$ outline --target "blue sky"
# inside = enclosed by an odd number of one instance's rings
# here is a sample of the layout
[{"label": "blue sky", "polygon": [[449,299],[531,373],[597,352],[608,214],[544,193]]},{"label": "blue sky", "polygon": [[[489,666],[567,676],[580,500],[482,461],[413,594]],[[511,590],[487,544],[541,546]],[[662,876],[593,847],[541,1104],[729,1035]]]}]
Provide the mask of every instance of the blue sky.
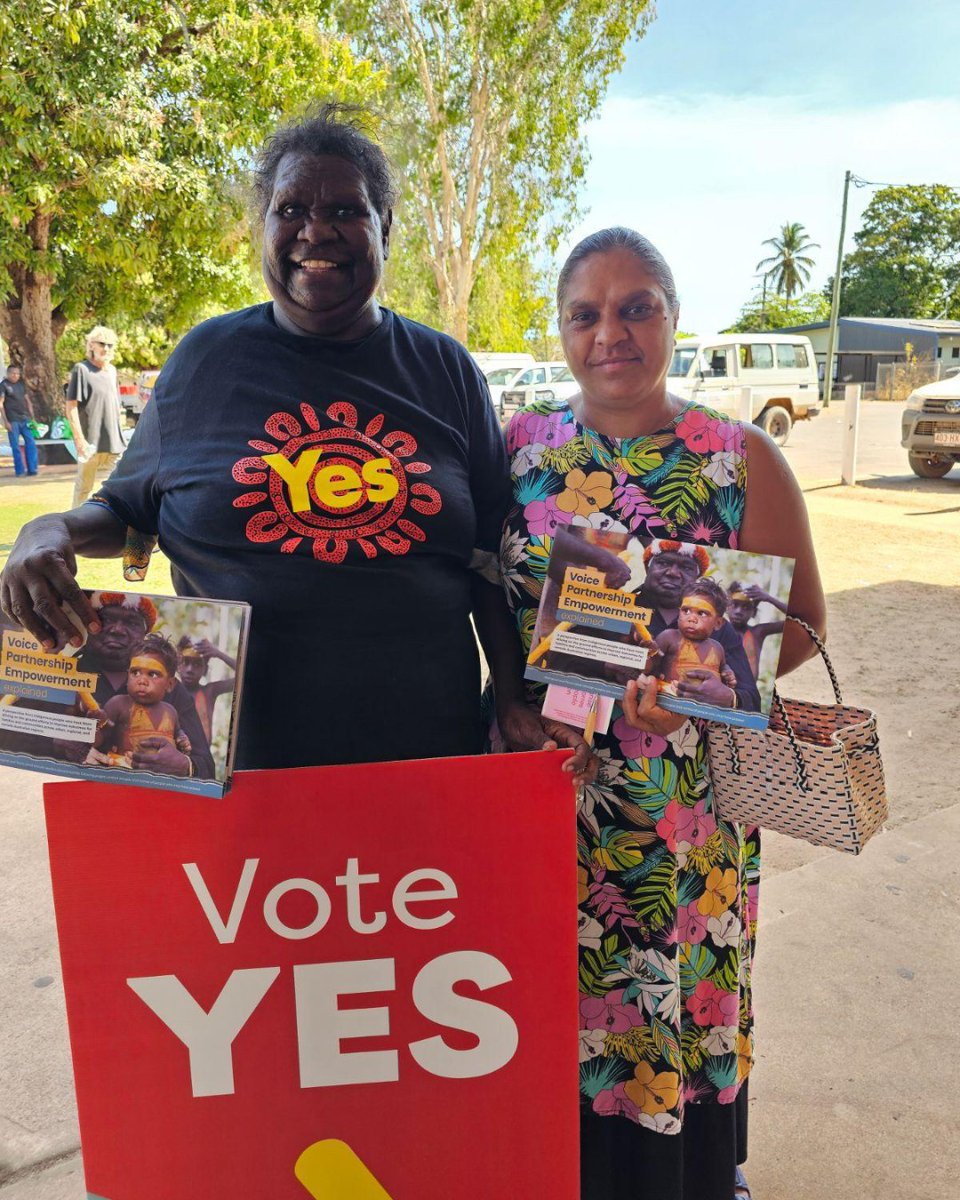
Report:
[{"label": "blue sky", "polygon": [[[788,221],[801,221],[819,247],[810,287],[820,288],[835,267],[844,171],[881,183],[946,183],[960,187],[960,1],[918,0],[911,4],[880,0],[663,0],[644,38],[629,48],[624,68],[612,82],[600,116],[586,130],[591,160],[582,197],[583,216],[562,250],[593,229],[617,223],[640,229],[662,249],[674,271],[681,300],[681,328],[695,333],[715,330],[733,321],[755,285],[755,264],[770,252],[760,244]],[[846,248],[873,190],[851,188]]]}]

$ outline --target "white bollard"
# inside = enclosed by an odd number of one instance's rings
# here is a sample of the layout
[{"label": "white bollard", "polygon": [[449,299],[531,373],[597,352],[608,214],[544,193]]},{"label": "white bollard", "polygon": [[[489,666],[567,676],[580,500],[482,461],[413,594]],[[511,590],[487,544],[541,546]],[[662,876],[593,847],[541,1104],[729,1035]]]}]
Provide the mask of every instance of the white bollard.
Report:
[{"label": "white bollard", "polygon": [[846,384],[845,391],[844,431],[841,476],[841,482],[845,485],[854,485],[856,481],[856,464],[858,444],[861,392],[861,384]]},{"label": "white bollard", "polygon": [[753,396],[751,387],[742,387],[740,390],[738,416],[742,422],[749,423],[753,422]]}]

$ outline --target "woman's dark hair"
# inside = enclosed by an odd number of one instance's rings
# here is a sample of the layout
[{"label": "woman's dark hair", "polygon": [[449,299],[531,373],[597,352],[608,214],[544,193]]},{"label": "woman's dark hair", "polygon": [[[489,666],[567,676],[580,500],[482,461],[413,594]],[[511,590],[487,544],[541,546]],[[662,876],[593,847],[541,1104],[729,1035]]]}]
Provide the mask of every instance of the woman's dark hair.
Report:
[{"label": "woman's dark hair", "polygon": [[268,209],[279,164],[286,155],[336,156],[351,162],[364,176],[371,200],[382,218],[397,201],[397,188],[392,167],[384,151],[363,132],[364,119],[367,115],[361,107],[331,101],[320,105],[300,118],[280,127],[267,141],[257,155],[254,170],[254,191],[259,215],[263,220]]},{"label": "woman's dark hair", "polygon": [[626,227],[611,227],[592,234],[580,241],[569,254],[560,271],[557,286],[557,307],[560,312],[571,275],[576,267],[589,256],[620,248],[629,249],[654,277],[664,292],[671,310],[676,312],[679,307],[674,279],[670,268],[657,248],[644,236]]}]

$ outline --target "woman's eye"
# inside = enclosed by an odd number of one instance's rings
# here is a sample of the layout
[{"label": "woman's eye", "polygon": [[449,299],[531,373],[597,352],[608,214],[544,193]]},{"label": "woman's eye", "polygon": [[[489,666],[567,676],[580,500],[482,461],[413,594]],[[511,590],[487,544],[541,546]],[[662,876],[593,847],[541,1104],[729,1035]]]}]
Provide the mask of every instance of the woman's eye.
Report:
[{"label": "woman's eye", "polygon": [[292,204],[286,204],[279,207],[277,211],[281,217],[289,219],[296,215],[300,212],[300,207]]},{"label": "woman's eye", "polygon": [[650,315],[655,311],[653,306],[648,304],[631,305],[627,311],[629,315],[644,317]]}]

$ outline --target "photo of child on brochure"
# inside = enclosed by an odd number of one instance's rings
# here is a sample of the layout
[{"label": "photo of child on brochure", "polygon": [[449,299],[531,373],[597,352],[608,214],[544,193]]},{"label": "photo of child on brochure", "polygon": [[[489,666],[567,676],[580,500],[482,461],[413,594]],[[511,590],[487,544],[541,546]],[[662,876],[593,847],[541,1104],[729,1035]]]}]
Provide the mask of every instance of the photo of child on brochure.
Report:
[{"label": "photo of child on brochure", "polygon": [[641,675],[657,677],[661,706],[685,714],[760,728],[768,721],[794,564],[792,560],[665,539],[644,542],[626,532],[571,525],[556,530],[526,671],[527,678],[614,698],[621,698],[626,682]]},{"label": "photo of child on brochure", "polygon": [[247,622],[247,607],[218,602],[107,591],[87,593],[101,623],[100,632],[88,634],[82,648],[67,647],[58,654],[46,653],[30,634],[12,624],[3,624],[0,637],[0,760],[14,766],[105,778],[104,770],[135,783],[140,773],[169,778],[171,787],[184,780],[224,782],[228,775],[236,669]]}]

